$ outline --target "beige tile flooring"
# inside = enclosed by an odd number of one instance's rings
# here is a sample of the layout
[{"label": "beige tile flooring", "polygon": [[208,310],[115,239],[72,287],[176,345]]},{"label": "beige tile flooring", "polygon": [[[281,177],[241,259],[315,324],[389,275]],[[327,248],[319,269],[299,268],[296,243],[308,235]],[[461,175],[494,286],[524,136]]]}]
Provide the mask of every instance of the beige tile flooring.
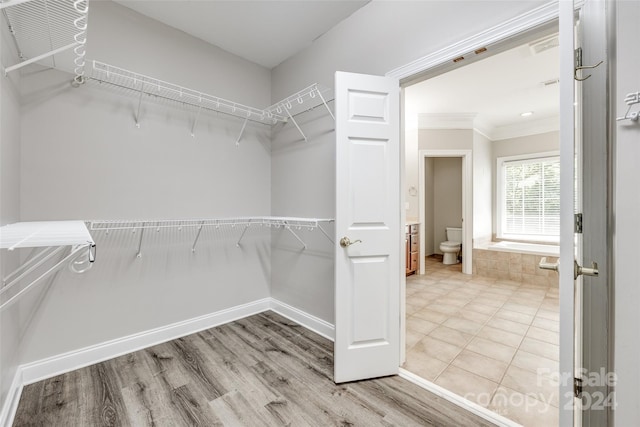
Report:
[{"label": "beige tile flooring", "polygon": [[427,257],[426,275],[407,277],[407,329],[406,334],[407,356],[404,368],[453,392],[526,426],[554,426],[558,424],[558,395],[557,386],[552,379],[557,372],[559,355],[558,336],[559,323],[557,286],[527,284],[461,273],[461,265],[444,266],[438,258]]}]

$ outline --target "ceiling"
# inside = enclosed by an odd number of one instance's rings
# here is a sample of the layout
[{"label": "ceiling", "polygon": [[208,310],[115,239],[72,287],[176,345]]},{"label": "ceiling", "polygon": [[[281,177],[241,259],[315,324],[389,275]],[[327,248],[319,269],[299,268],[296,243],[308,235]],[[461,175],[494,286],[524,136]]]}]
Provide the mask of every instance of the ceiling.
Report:
[{"label": "ceiling", "polygon": [[119,4],[208,42],[236,55],[271,69],[308,46],[316,39],[360,8],[367,4],[370,0],[298,0],[294,1],[260,0],[213,1],[209,0],[114,0]]},{"label": "ceiling", "polygon": [[[405,92],[406,110],[409,115],[419,115],[420,127],[450,127],[454,123],[473,121],[473,126],[493,140],[546,132],[558,129],[559,104],[559,51],[554,40],[548,37],[540,41],[536,41],[486,58],[408,87]],[[529,117],[521,117],[523,112],[534,112]],[[535,48],[544,49],[536,54]],[[553,84],[545,85],[550,80]]]}]

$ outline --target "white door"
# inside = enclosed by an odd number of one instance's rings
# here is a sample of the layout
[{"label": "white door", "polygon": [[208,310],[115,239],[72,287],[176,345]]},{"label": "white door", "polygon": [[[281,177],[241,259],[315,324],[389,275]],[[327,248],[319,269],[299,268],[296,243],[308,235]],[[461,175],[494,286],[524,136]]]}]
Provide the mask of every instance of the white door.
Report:
[{"label": "white door", "polygon": [[404,268],[401,262],[401,247],[404,242],[400,218],[399,80],[393,78],[338,72],[335,77],[336,139],[336,233],[338,244],[335,257],[335,378],[336,383],[397,374],[400,362],[400,281]]},{"label": "white door", "polygon": [[[586,383],[580,384],[580,379],[587,379],[591,373],[600,373],[600,369],[608,370],[607,334],[608,324],[607,247],[610,237],[607,231],[607,158],[608,154],[606,62],[598,68],[577,70],[574,48],[580,46],[582,53],[582,65],[591,66],[606,58],[606,34],[604,2],[585,1],[576,16],[573,1],[560,1],[561,93],[560,135],[561,145],[561,202],[560,311],[560,426],[607,425],[608,407],[607,387],[592,386]],[[577,233],[574,214],[581,214],[581,231]],[[575,277],[574,263],[585,268],[581,276]],[[577,32],[575,19],[578,15],[580,19]],[[597,268],[591,269],[593,260],[597,262]],[[588,79],[577,81],[573,77],[582,79],[590,75]]]}]

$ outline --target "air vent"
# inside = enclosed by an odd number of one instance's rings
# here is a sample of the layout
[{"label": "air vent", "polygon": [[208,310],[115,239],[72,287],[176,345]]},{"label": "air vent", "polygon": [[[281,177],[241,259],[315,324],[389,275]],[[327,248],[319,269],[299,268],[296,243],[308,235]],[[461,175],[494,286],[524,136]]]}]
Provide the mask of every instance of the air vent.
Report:
[{"label": "air vent", "polygon": [[556,79],[552,79],[545,81],[542,82],[542,85],[546,87],[555,85],[559,83],[559,79],[557,77]]},{"label": "air vent", "polygon": [[559,46],[559,39],[557,35],[553,35],[555,36],[550,37],[530,43],[529,47],[531,51],[534,55],[541,53],[545,51]]}]

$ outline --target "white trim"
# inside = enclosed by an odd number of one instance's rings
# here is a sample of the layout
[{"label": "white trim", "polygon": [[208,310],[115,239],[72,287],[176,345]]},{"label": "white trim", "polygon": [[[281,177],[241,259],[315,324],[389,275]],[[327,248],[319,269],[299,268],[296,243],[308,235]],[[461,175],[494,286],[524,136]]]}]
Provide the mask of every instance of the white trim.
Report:
[{"label": "white trim", "polygon": [[314,332],[331,341],[334,341],[335,337],[335,329],[334,325],[319,318],[271,297],[270,306],[271,310],[289,319]]},{"label": "white trim", "polygon": [[270,309],[270,297],[195,318],[146,331],[47,358],[20,366],[22,374],[22,384],[26,385],[97,363],[194,333],[266,311]]},{"label": "white trim", "polygon": [[14,418],[17,410],[23,386],[22,381],[22,368],[18,365],[13,380],[9,388],[4,404],[0,413],[0,426],[9,426],[13,425]]},{"label": "white trim", "polygon": [[434,67],[441,65],[450,60],[473,51],[478,48],[502,41],[520,33],[524,32],[557,18],[559,13],[558,2],[552,1],[532,10],[479,33],[473,36],[451,45],[390,71],[385,75],[397,78],[401,80],[415,75]]},{"label": "white trim", "polygon": [[560,151],[551,151],[547,152],[532,153],[509,156],[496,157],[496,171],[495,175],[496,179],[495,188],[496,192],[495,199],[496,227],[496,238],[501,239],[520,241],[532,241],[552,243],[557,243],[549,236],[527,235],[503,235],[504,221],[504,215],[505,201],[503,195],[503,190],[505,178],[503,168],[504,163],[516,161],[521,161],[531,160],[554,157],[560,158]]},{"label": "white trim", "polygon": [[434,394],[458,406],[465,410],[493,423],[498,426],[507,427],[521,427],[521,425],[494,412],[462,397],[456,394],[404,369],[400,368],[399,375],[402,378],[409,381]]},{"label": "white trim", "polygon": [[[472,169],[473,155],[472,150],[419,150],[418,158],[419,166],[418,195],[420,230],[420,253],[425,255],[425,243],[424,234],[426,211],[425,213],[424,199],[425,187],[424,183],[425,179],[424,162],[425,158],[432,157],[458,157],[462,158],[462,170],[463,174],[462,181],[462,201],[463,221],[462,225],[463,233],[463,262],[462,268],[464,274],[472,274],[473,225],[473,180]],[[425,257],[421,255],[419,274],[424,274],[425,268]]]}]

